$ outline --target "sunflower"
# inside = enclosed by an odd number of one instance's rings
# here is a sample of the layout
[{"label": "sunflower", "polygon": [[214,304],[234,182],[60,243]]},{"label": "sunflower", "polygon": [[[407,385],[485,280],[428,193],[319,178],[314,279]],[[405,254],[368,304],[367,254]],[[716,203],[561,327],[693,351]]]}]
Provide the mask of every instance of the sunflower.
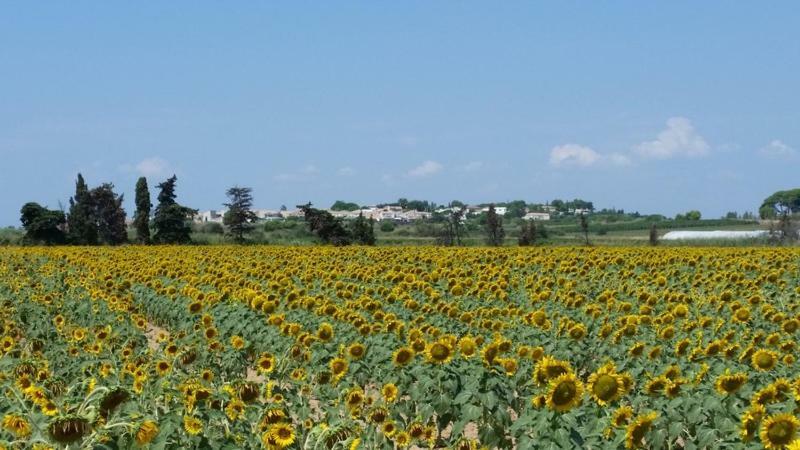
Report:
[{"label": "sunflower", "polygon": [[156,372],[157,372],[159,376],[165,376],[170,371],[171,367],[170,363],[169,362],[165,360],[161,360],[156,363]]},{"label": "sunflower", "polygon": [[750,407],[741,417],[741,428],[740,435],[743,441],[748,442],[752,440],[756,435],[761,421],[766,414],[766,410],[763,405],[755,404]]},{"label": "sunflower", "polygon": [[498,359],[497,361],[503,369],[505,371],[506,375],[510,377],[517,373],[518,365],[518,361],[514,358],[504,358],[502,359]]},{"label": "sunflower", "polygon": [[237,350],[241,350],[242,349],[246,346],[246,342],[245,341],[241,336],[235,335],[230,338],[230,343],[233,348]]},{"label": "sunflower", "polygon": [[333,374],[334,382],[339,380],[346,375],[349,365],[346,359],[340,358],[335,358],[330,361],[329,365],[331,372]]},{"label": "sunflower", "polygon": [[658,415],[656,412],[649,412],[651,413],[641,414],[634,419],[626,428],[626,434],[625,445],[627,449],[637,448],[641,446],[646,435],[651,428]]},{"label": "sunflower", "polygon": [[794,440],[797,435],[800,428],[800,419],[791,414],[785,413],[769,416],[763,420],[759,434],[762,444],[768,449],[778,449],[783,448]]},{"label": "sunflower", "polygon": [[403,448],[407,447],[410,443],[411,439],[409,434],[405,431],[401,431],[396,434],[393,438],[398,447]]},{"label": "sunflower", "polygon": [[269,435],[270,441],[275,443],[280,448],[284,448],[288,447],[294,443],[296,438],[294,430],[292,426],[286,423],[276,423],[271,426],[267,434]]},{"label": "sunflower", "polygon": [[397,386],[393,383],[388,383],[382,386],[381,392],[384,399],[387,403],[392,403],[396,401],[398,396],[399,391]]},{"label": "sunflower", "polygon": [[765,349],[759,349],[754,352],[751,358],[751,362],[754,368],[760,371],[768,371],[775,367],[777,363],[778,359],[777,353],[771,350]]},{"label": "sunflower", "polygon": [[715,382],[715,388],[720,395],[729,395],[738,391],[744,384],[747,381],[748,377],[746,373],[742,372],[731,374],[728,368],[725,373],[719,376]]},{"label": "sunflower", "polygon": [[627,426],[633,416],[633,411],[632,406],[626,405],[620,407],[613,413],[611,422],[614,427],[621,428]]},{"label": "sunflower", "polygon": [[453,350],[444,339],[439,340],[431,343],[427,346],[426,353],[426,358],[428,362],[439,364],[443,364],[449,362],[452,358]]},{"label": "sunflower", "polygon": [[413,359],[415,354],[413,350],[407,347],[402,347],[393,352],[392,359],[393,364],[398,367],[408,365]]},{"label": "sunflower", "polygon": [[397,431],[397,427],[394,421],[392,420],[386,420],[381,426],[381,433],[384,435],[388,437],[392,437]]},{"label": "sunflower", "polygon": [[389,416],[389,412],[387,408],[383,407],[376,407],[369,411],[367,416],[370,421],[374,423],[379,424],[383,423]]},{"label": "sunflower", "polygon": [[185,431],[191,435],[197,435],[201,432],[203,427],[203,423],[198,419],[192,416],[184,416],[183,420],[184,426]]},{"label": "sunflower", "polygon": [[14,414],[7,414],[3,417],[2,424],[3,428],[20,438],[30,435],[31,431],[30,425],[24,417]]},{"label": "sunflower", "polygon": [[347,349],[347,354],[354,360],[359,360],[365,355],[366,349],[364,345],[360,343],[352,343]]},{"label": "sunflower", "polygon": [[259,372],[263,374],[267,374],[273,371],[275,366],[275,360],[274,356],[268,353],[263,353],[259,358],[256,363],[256,367]]},{"label": "sunflower", "polygon": [[548,391],[546,395],[547,399],[546,401],[548,408],[558,412],[563,412],[568,411],[580,404],[583,391],[583,385],[572,373],[565,373],[550,381]]},{"label": "sunflower", "polygon": [[645,392],[649,395],[655,395],[663,393],[668,384],[672,381],[662,375],[654,378],[647,382],[645,386]]},{"label": "sunflower", "polygon": [[329,342],[334,336],[334,332],[332,327],[329,323],[325,322],[320,325],[317,331],[316,336],[318,339],[324,342]]},{"label": "sunflower", "polygon": [[593,399],[601,406],[606,406],[610,403],[619,399],[624,394],[624,386],[621,377],[617,374],[613,363],[608,363],[590,375],[587,381],[590,394]]},{"label": "sunflower", "polygon": [[460,339],[458,343],[459,350],[462,356],[467,359],[472,357],[476,354],[477,350],[477,344],[473,338],[469,336],[465,336]]},{"label": "sunflower", "polygon": [[135,436],[136,443],[141,446],[149,443],[158,435],[159,431],[159,427],[154,421],[150,420],[145,420],[140,426]]},{"label": "sunflower", "polygon": [[540,386],[546,386],[550,380],[564,374],[571,373],[572,371],[569,362],[565,361],[557,360],[549,356],[544,356],[534,367],[533,376],[536,382]]},{"label": "sunflower", "polygon": [[365,400],[364,391],[359,387],[355,387],[350,389],[346,395],[346,406],[351,410],[356,409],[361,407]]}]

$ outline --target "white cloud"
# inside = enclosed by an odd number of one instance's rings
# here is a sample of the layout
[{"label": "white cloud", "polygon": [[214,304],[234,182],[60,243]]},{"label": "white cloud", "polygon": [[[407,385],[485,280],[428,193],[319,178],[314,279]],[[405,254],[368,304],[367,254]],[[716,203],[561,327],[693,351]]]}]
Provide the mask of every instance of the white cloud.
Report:
[{"label": "white cloud", "polygon": [[626,166],[632,163],[631,159],[627,156],[623,154],[619,153],[612,153],[605,158],[611,164],[617,166]]},{"label": "white cloud", "polygon": [[602,158],[600,154],[588,147],[575,144],[566,144],[552,148],[550,152],[550,165],[557,167],[566,167],[573,166],[586,167],[591,166],[599,162]]},{"label": "white cloud", "polygon": [[795,149],[784,143],[780,140],[774,139],[767,145],[763,147],[759,150],[759,153],[764,156],[774,158],[791,158],[795,156],[797,152]]},{"label": "white cloud", "polygon": [[481,161],[472,161],[462,166],[462,168],[461,169],[466,172],[472,172],[480,170],[484,165],[485,164]]},{"label": "white cloud", "polygon": [[425,177],[433,175],[439,172],[444,168],[439,162],[428,160],[418,166],[412,169],[408,172],[408,176],[413,177]]},{"label": "white cloud", "polygon": [[644,142],[635,147],[634,151],[639,155],[646,158],[663,159],[667,159],[676,156],[680,156],[697,157],[706,155],[709,151],[710,147],[703,137],[698,134],[695,130],[689,119],[682,117],[673,117],[667,120],[667,128],[660,132],[655,140]]},{"label": "white cloud", "polygon": [[310,175],[319,173],[319,169],[314,165],[312,164],[308,164],[310,165],[307,165],[301,169],[301,173]]},{"label": "white cloud", "polygon": [[163,177],[169,175],[174,171],[170,166],[169,162],[159,157],[149,157],[134,165],[126,164],[119,166],[119,170],[123,172],[133,173],[148,177]]},{"label": "white cloud", "polygon": [[352,176],[356,174],[356,170],[350,167],[341,167],[336,173],[340,176]]}]

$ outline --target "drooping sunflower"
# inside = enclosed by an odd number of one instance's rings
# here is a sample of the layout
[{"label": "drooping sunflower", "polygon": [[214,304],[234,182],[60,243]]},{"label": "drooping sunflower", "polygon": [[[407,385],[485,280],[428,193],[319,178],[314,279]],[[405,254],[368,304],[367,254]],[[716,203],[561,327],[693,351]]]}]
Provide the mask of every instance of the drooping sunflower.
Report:
[{"label": "drooping sunflower", "polygon": [[138,445],[145,445],[151,442],[158,435],[159,431],[159,427],[154,421],[150,420],[145,420],[140,426],[135,436],[135,439]]},{"label": "drooping sunflower", "polygon": [[558,360],[549,356],[545,356],[534,366],[533,375],[534,379],[539,386],[546,386],[550,380],[565,374],[572,372],[569,362]]},{"label": "drooping sunflower", "polygon": [[3,418],[2,422],[3,428],[12,433],[17,437],[22,438],[30,435],[31,431],[30,425],[26,419],[21,416],[14,414],[6,414]]},{"label": "drooping sunflower", "polygon": [[611,422],[613,426],[619,428],[626,427],[632,418],[634,412],[632,407],[628,405],[619,407],[613,414]]},{"label": "drooping sunflower", "polygon": [[786,413],[782,413],[766,417],[762,423],[759,434],[762,444],[768,449],[781,449],[793,441],[796,437],[800,428],[800,420],[792,414]]},{"label": "drooping sunflower", "polygon": [[747,373],[741,372],[731,374],[728,368],[724,373],[718,377],[715,382],[715,388],[720,395],[730,395],[738,391],[746,382],[748,378]]},{"label": "drooping sunflower", "polygon": [[766,408],[762,405],[756,404],[752,406],[742,415],[740,427],[741,427],[740,436],[744,442],[750,442],[757,434],[761,421],[766,414]]},{"label": "drooping sunflower", "polygon": [[650,412],[637,416],[626,428],[626,435],[625,446],[629,449],[641,447],[644,443],[646,435],[659,415],[655,412]]},{"label": "drooping sunflower", "polygon": [[546,393],[547,400],[546,401],[548,408],[558,412],[566,412],[577,406],[581,403],[584,388],[582,383],[571,373],[565,373],[550,381],[547,394]]}]

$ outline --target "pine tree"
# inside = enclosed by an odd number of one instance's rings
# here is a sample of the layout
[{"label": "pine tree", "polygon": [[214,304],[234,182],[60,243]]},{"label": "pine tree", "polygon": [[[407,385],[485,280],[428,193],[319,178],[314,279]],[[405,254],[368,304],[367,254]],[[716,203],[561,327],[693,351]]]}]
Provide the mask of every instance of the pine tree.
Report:
[{"label": "pine tree", "polygon": [[134,226],[136,230],[137,238],[138,242],[142,244],[148,244],[150,241],[150,231],[149,226],[150,218],[150,214],[152,206],[147,181],[145,177],[141,177],[137,180],[135,195],[136,211],[134,217]]},{"label": "pine tree", "polygon": [[99,241],[105,244],[114,245],[118,245],[127,242],[127,231],[125,222],[126,214],[122,206],[123,200],[123,195],[118,195],[113,191],[114,186],[110,183],[105,183],[100,186],[90,191],[94,208],[93,213],[97,230]]},{"label": "pine tree", "polygon": [[94,208],[93,202],[90,191],[80,172],[77,177],[75,195],[69,201],[70,205],[68,219],[68,233],[69,241],[77,245],[96,245],[98,242],[98,232],[93,212]]},{"label": "pine tree", "polygon": [[491,246],[502,246],[505,236],[505,232],[503,226],[502,219],[496,212],[494,204],[491,204],[487,213],[486,220],[487,218],[486,228],[487,240],[487,244]]},{"label": "pine tree", "polygon": [[153,221],[153,225],[155,232],[153,236],[153,241],[157,243],[166,244],[183,244],[191,242],[191,229],[187,221],[196,211],[192,209],[182,206],[176,202],[175,186],[177,177],[174,175],[167,180],[161,183],[157,186],[160,190],[158,197],[159,203],[156,208]]},{"label": "pine tree", "polygon": [[234,238],[236,242],[241,243],[245,241],[244,235],[252,231],[253,227],[253,222],[257,220],[256,214],[251,210],[253,202],[252,193],[252,189],[244,187],[233,187],[227,190],[226,194],[231,202],[222,204],[228,209],[223,218],[223,224],[229,227],[230,233]]}]

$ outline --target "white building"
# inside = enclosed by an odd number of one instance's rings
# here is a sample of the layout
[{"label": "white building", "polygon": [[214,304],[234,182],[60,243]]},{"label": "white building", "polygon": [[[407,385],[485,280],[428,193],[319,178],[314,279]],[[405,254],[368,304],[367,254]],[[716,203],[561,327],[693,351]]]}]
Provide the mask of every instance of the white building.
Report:
[{"label": "white building", "polygon": [[201,211],[197,213],[194,217],[194,222],[211,222],[222,223],[224,215],[227,210],[220,210],[222,211],[214,210],[210,210],[206,211]]},{"label": "white building", "polygon": [[[497,215],[504,216],[507,212],[507,207],[503,206],[495,206],[495,211]],[[481,212],[487,212],[489,211],[489,207],[485,207],[481,209]]]},{"label": "white building", "polygon": [[530,212],[523,216],[524,221],[525,220],[546,221],[550,221],[550,214],[545,212]]}]

